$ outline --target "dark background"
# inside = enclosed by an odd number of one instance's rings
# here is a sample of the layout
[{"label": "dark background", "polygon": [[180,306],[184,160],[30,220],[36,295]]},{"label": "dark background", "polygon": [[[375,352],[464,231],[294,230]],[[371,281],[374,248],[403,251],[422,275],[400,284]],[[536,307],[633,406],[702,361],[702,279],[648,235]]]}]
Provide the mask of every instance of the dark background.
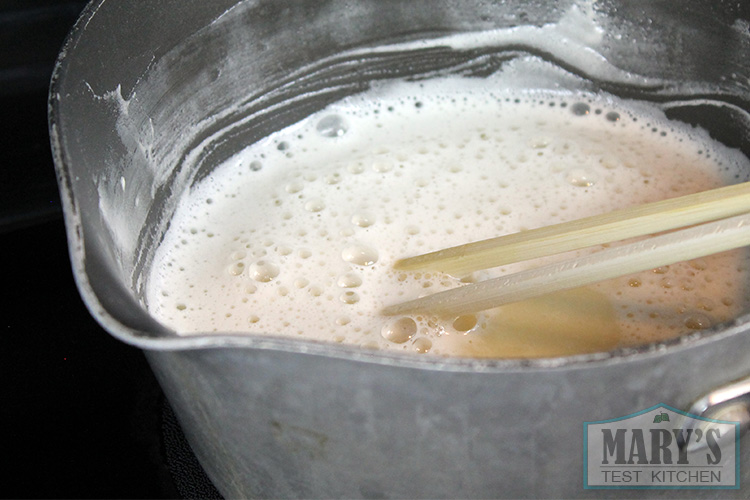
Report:
[{"label": "dark background", "polygon": [[215,496],[215,489],[191,490],[187,480],[206,481],[189,450],[141,351],[112,339],[91,317],[79,297],[72,275],[47,129],[47,92],[53,65],[64,38],[85,6],[85,1],[23,0],[0,0],[0,249],[4,293],[0,303],[3,318],[2,411],[4,424],[0,440],[4,462],[0,493],[4,498],[166,498]]}]

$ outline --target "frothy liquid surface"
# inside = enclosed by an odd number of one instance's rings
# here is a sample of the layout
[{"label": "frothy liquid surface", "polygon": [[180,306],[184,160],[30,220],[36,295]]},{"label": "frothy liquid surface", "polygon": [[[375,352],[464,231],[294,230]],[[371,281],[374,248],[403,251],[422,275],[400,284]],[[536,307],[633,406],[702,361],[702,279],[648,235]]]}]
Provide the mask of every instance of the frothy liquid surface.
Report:
[{"label": "frothy liquid surface", "polygon": [[154,316],[180,333],[239,332],[289,336],[409,352],[482,357],[539,357],[593,352],[670,338],[728,320],[748,309],[747,251],[728,252],[462,317],[445,318],[427,314],[391,318],[378,314],[383,306],[527,268],[540,262],[522,263],[455,278],[438,272],[415,273],[392,271],[394,260],[438,249],[718,187],[747,180],[748,159],[710,140],[703,132],[678,125],[645,106],[592,95],[540,92],[499,93],[451,80],[419,84],[396,83],[341,102],[246,149],[186,195],[156,256],[148,282],[147,302]]}]

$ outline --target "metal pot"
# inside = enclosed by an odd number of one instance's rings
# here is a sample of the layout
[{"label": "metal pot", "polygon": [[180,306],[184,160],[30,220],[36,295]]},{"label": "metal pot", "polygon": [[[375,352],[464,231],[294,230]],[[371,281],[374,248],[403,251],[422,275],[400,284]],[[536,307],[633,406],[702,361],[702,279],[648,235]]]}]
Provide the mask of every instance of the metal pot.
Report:
[{"label": "metal pot", "polygon": [[[408,356],[271,336],[207,335],[181,337],[150,318],[143,300],[144,270],[165,229],[180,193],[244,146],[378,80],[455,73],[477,77],[499,70],[505,63],[531,55],[549,60],[584,88],[650,101],[664,107],[672,118],[697,123],[728,144],[749,153],[750,39],[747,8],[738,2],[649,0],[584,2],[510,1],[397,1],[161,0],[157,2],[95,0],[87,7],[64,46],[54,74],[50,97],[50,132],[64,208],[72,263],[80,291],[93,315],[113,336],[144,349],[202,465],[225,497],[573,497],[632,496],[633,490],[583,490],[583,423],[620,417],[659,403],[708,415],[719,401],[731,406],[745,426],[745,378],[750,375],[750,327],[746,318],[664,344],[605,353],[541,360],[482,360]],[[523,27],[533,30],[564,22],[565,16],[576,10],[595,24],[592,33],[567,30],[568,39],[601,62],[583,67],[532,40],[451,47],[439,38],[448,34]],[[690,491],[691,495],[742,498],[750,476],[750,458],[743,438],[739,473],[743,489]],[[659,490],[660,496],[683,497],[685,492]]]}]

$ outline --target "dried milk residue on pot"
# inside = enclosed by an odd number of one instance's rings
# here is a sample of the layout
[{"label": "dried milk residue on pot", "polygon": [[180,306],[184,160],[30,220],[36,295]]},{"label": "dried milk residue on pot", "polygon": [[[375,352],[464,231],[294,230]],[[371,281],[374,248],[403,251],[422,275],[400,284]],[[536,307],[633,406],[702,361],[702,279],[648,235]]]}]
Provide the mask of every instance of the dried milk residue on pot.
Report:
[{"label": "dried milk residue on pot", "polygon": [[157,253],[148,279],[147,300],[151,313],[180,334],[214,332],[268,334],[352,344],[391,351],[486,357],[542,357],[592,352],[666,339],[729,320],[748,310],[748,253],[743,249],[649,271],[468,316],[445,318],[424,315],[390,318],[378,313],[383,306],[530,267],[528,262],[456,277],[433,272],[395,272],[391,266],[396,259],[463,243],[569,220],[748,180],[748,159],[710,139],[706,133],[666,119],[658,110],[605,95],[544,91],[496,91],[488,83],[449,78],[414,83],[392,82],[334,104],[306,120],[270,136],[233,157],[192,190],[183,200]]}]

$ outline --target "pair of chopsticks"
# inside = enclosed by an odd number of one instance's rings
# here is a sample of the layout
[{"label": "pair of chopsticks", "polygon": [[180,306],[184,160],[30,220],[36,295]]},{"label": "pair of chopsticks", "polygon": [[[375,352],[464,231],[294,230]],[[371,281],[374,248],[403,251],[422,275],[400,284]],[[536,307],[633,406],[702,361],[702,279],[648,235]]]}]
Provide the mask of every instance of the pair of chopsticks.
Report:
[{"label": "pair of chopsticks", "polygon": [[[631,238],[670,231],[644,240],[607,249],[582,257],[546,265],[478,283],[470,284],[410,301],[386,307],[382,312],[387,315],[404,314],[425,311],[448,314],[467,314],[554,292],[586,285],[609,279],[750,245],[750,182],[739,184],[616,211],[604,214],[467,244],[397,261],[393,268],[403,270],[435,270],[459,276],[475,271]],[[692,226],[678,231],[671,230]]]}]

